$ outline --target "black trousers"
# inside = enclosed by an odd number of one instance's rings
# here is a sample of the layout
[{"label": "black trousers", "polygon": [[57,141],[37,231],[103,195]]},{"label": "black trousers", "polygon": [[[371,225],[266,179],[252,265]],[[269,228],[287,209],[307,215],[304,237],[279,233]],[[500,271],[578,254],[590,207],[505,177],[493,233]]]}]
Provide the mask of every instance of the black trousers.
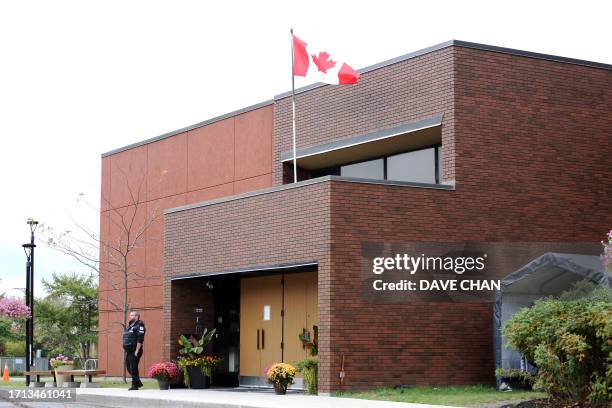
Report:
[{"label": "black trousers", "polygon": [[139,371],[138,367],[140,359],[142,355],[142,347],[137,357],[135,354],[135,350],[130,351],[126,351],[125,358],[126,367],[128,372],[132,378],[132,386],[141,386],[142,384],[139,375]]}]

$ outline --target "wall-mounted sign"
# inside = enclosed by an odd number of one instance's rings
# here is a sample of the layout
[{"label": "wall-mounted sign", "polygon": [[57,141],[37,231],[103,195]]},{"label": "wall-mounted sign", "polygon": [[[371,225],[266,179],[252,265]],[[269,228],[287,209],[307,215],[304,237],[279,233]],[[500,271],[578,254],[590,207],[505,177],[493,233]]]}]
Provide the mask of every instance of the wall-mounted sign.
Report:
[{"label": "wall-mounted sign", "polygon": [[268,321],[272,318],[271,317],[270,305],[264,305],[263,310],[263,319],[264,321]]}]

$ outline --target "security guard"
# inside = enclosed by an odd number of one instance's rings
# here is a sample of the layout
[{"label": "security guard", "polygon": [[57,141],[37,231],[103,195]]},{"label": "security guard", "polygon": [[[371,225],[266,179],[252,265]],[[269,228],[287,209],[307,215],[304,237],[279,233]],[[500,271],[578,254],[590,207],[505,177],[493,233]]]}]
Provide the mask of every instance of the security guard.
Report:
[{"label": "security guard", "polygon": [[123,333],[123,346],[125,353],[125,362],[127,370],[132,375],[132,385],[128,390],[138,390],[143,385],[139,377],[138,365],[143,352],[143,343],[146,330],[143,321],[141,321],[139,313],[135,311],[131,311],[129,315],[129,321],[128,325]]}]

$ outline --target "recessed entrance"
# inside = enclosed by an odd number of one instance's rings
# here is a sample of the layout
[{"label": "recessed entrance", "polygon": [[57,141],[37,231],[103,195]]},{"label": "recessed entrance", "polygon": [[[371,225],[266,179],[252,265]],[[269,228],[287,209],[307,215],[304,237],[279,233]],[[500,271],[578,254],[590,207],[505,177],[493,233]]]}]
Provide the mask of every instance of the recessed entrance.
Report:
[{"label": "recessed entrance", "polygon": [[[309,350],[303,346],[300,335],[313,339],[315,335],[315,328],[318,324],[318,305],[317,276],[316,265],[309,265],[294,272],[286,268],[274,270],[256,271],[175,279],[172,283],[172,308],[171,333],[173,358],[178,355],[178,345],[175,340],[181,335],[200,337],[204,328],[217,328],[217,333],[211,344],[210,352],[221,358],[221,363],[213,372],[213,385],[230,387],[243,386],[271,387],[264,379],[264,369],[272,363],[281,362],[294,363],[309,356]],[[296,388],[301,386],[301,379],[296,379]]]},{"label": "recessed entrance", "polygon": [[241,279],[240,308],[240,385],[265,386],[264,369],[275,362],[286,362],[293,363],[308,356],[308,352],[298,337],[306,331],[312,333],[318,323],[317,302],[317,273],[313,272],[280,274],[260,277],[246,277]]}]

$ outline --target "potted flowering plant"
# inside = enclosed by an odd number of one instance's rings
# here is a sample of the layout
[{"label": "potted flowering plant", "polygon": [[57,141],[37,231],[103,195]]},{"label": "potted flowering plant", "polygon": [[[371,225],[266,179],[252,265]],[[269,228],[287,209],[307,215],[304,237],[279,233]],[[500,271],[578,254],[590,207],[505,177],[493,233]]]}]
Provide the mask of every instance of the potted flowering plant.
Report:
[{"label": "potted flowering plant", "polygon": [[294,378],[296,374],[296,368],[290,364],[286,363],[275,363],[265,370],[264,374],[266,378],[269,383],[273,384],[275,391],[276,395],[282,395],[286,394],[288,386],[294,383]]},{"label": "potted flowering plant", "polygon": [[182,334],[177,342],[183,347],[178,351],[181,355],[177,360],[178,366],[183,372],[185,384],[191,388],[210,388],[212,372],[221,360],[215,356],[205,354],[206,349],[216,332],[216,329],[208,330],[204,329],[203,335],[199,340],[193,337],[188,338]]},{"label": "potted flowering plant", "polygon": [[68,371],[73,369],[74,365],[74,361],[68,357],[62,354],[50,359],[50,366],[55,370],[56,381],[57,387],[63,387],[64,383],[70,381],[70,375],[62,374],[62,372]]},{"label": "potted flowering plant", "polygon": [[168,390],[170,385],[170,381],[174,379],[179,377],[180,374],[178,366],[173,362],[160,362],[162,363],[157,363],[151,366],[148,371],[148,375],[154,378],[158,381],[159,389],[162,390]]},{"label": "potted flowering plant", "polygon": [[195,389],[206,389],[210,387],[213,369],[218,365],[221,359],[211,355],[202,355],[194,358],[186,357],[179,357],[178,362],[179,367],[183,370],[186,385],[190,388]]},{"label": "potted flowering plant", "polygon": [[212,378],[212,374],[213,370],[221,361],[221,359],[215,356],[211,355],[204,355],[199,357],[199,365],[204,373],[207,377]]}]

